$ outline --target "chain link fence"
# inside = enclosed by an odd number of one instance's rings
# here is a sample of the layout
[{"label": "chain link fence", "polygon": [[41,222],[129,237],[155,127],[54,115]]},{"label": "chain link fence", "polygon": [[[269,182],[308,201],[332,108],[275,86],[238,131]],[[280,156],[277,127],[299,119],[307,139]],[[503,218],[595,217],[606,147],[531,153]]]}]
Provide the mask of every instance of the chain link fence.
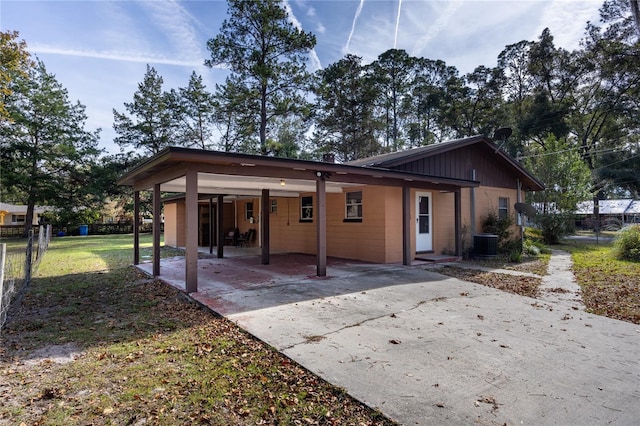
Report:
[{"label": "chain link fence", "polygon": [[37,232],[31,231],[26,241],[25,246],[11,248],[5,243],[0,244],[0,330],[5,325],[11,305],[14,304],[19,305],[30,285],[32,275],[36,270],[50,243],[52,230],[49,224],[47,227],[40,226]]}]

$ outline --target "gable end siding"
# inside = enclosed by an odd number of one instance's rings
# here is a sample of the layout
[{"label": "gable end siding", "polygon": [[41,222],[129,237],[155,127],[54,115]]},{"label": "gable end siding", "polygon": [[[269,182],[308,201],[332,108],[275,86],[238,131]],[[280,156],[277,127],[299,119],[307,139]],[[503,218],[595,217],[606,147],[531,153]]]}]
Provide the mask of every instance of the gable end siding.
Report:
[{"label": "gable end siding", "polygon": [[472,179],[472,170],[476,169],[476,180],[480,181],[481,185],[502,188],[514,188],[517,177],[506,168],[504,163],[489,149],[479,146],[472,146],[431,156],[396,166],[394,170],[426,175],[459,179]]}]

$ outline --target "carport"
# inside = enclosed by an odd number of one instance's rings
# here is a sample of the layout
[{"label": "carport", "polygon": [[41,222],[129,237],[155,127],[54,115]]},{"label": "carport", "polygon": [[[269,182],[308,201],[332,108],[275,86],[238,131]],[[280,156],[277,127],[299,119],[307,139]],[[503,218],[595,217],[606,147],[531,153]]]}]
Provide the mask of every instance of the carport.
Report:
[{"label": "carport", "polygon": [[[226,197],[243,196],[260,196],[261,220],[259,226],[262,264],[266,265],[270,263],[269,196],[295,196],[302,192],[314,192],[317,198],[316,217],[316,276],[326,276],[327,260],[327,236],[326,193],[340,192],[352,185],[379,185],[402,188],[402,263],[408,266],[411,262],[411,205],[410,190],[415,189],[454,193],[455,237],[455,254],[461,255],[461,188],[478,187],[478,181],[446,178],[380,168],[293,159],[280,158],[173,147],[169,147],[130,170],[119,179],[118,184],[134,187],[134,264],[140,264],[139,228],[140,216],[140,191],[153,191],[153,276],[160,276],[160,244],[161,196],[163,192],[184,194],[186,210],[184,223],[185,229],[185,285],[187,293],[198,292],[198,218],[197,213],[198,199],[205,195],[221,206]],[[224,236],[222,232],[217,232],[217,258],[224,258]],[[218,209],[218,214],[215,219],[219,230],[223,222],[222,209]]]}]

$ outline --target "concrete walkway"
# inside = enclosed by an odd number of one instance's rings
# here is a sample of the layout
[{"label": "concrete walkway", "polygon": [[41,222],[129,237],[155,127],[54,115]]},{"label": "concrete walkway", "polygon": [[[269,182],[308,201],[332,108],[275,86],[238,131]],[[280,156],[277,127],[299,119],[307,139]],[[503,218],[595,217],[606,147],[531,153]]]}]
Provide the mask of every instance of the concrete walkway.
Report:
[{"label": "concrete walkway", "polygon": [[542,300],[549,302],[557,303],[577,309],[585,310],[581,297],[581,290],[575,279],[572,270],[572,262],[570,253],[560,250],[552,250],[552,255],[549,263],[547,275],[543,277],[542,284],[540,288],[543,294]]},{"label": "concrete walkway", "polygon": [[[299,275],[280,280],[272,278],[260,285],[212,285],[211,289],[192,295],[313,372],[400,423],[407,425],[509,424],[564,425],[606,424],[635,425],[640,417],[640,326],[589,314],[569,303],[523,297],[452,278],[418,267],[341,263],[329,267],[329,278],[320,279]],[[547,287],[556,289],[566,284],[562,274],[553,273]],[[198,265],[204,271],[216,268]]]}]

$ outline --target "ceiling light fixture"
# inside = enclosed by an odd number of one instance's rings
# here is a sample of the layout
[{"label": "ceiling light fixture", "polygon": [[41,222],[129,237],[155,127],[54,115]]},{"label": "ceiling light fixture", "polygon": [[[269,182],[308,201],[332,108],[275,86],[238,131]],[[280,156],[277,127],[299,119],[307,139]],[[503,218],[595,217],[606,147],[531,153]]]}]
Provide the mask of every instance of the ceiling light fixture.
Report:
[{"label": "ceiling light fixture", "polygon": [[280,180],[280,185],[284,187],[285,185],[285,180],[283,179]]}]

